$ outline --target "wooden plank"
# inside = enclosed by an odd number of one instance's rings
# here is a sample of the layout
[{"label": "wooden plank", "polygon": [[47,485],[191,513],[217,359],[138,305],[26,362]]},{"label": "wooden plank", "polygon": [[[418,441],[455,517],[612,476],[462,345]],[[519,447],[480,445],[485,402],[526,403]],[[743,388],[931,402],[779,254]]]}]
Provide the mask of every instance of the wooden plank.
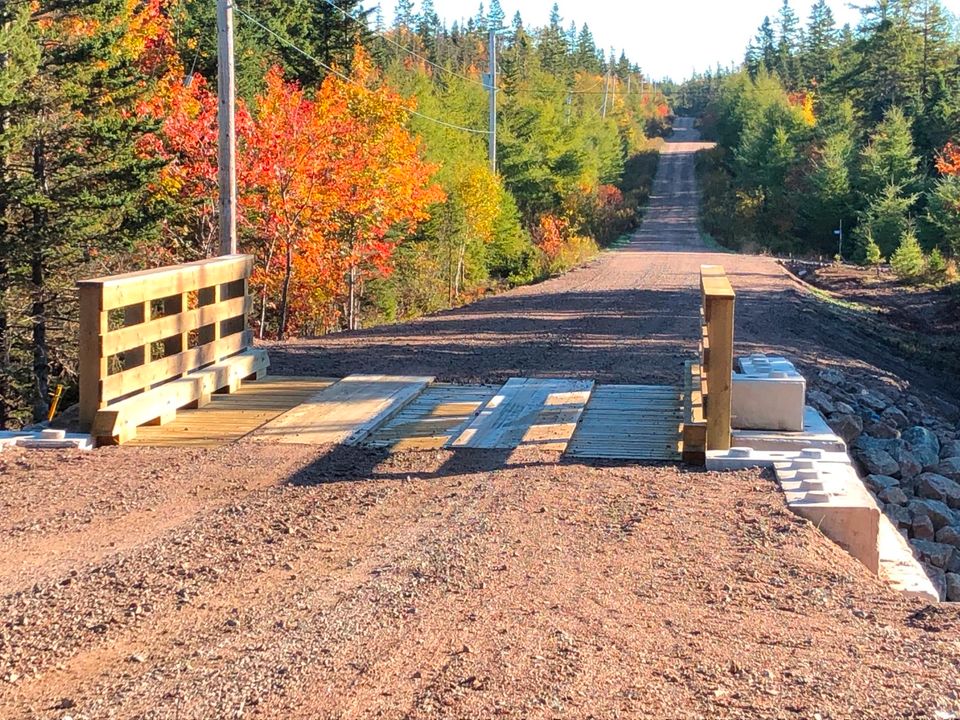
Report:
[{"label": "wooden plank", "polygon": [[526,444],[535,444],[546,448],[564,450],[593,389],[593,381],[531,378],[510,378],[450,446],[486,449],[513,448]]},{"label": "wooden plank", "polygon": [[91,431],[101,444],[123,443],[135,436],[139,425],[158,419],[172,419],[178,409],[201,400],[225,385],[236,383],[241,379],[267,367],[269,363],[266,351],[261,349],[249,349],[237,355],[140,394],[113,404],[98,411],[93,422]]},{"label": "wooden plank", "polygon": [[108,310],[189,292],[234,281],[249,276],[253,265],[253,255],[231,255],[172,266],[80,281],[76,284],[80,287],[96,287],[100,289],[102,300],[102,310]]},{"label": "wooden plank", "polygon": [[370,432],[419,395],[432,381],[433,377],[413,376],[351,375],[308,399],[302,404],[278,417],[249,437],[253,441],[298,444],[358,443]]},{"label": "wooden plank", "polygon": [[102,353],[108,357],[134,347],[145,345],[216,323],[225,318],[235,317],[250,312],[252,308],[252,297],[246,296],[223,301],[217,304],[206,305],[174,315],[169,315],[138,325],[132,325],[108,332],[102,339]]},{"label": "wooden plank", "polygon": [[179,410],[176,419],[163,426],[141,427],[130,444],[144,446],[216,447],[240,440],[271,420],[336,382],[333,378],[311,378],[268,376],[261,380],[243,384],[236,394],[214,396],[210,404],[200,409]]},{"label": "wooden plank", "polygon": [[682,392],[677,386],[604,386],[595,389],[567,449],[566,454],[574,457],[633,460],[679,460],[681,429],[683,419]]},{"label": "wooden plank", "polygon": [[710,365],[708,378],[710,391],[706,416],[708,427],[707,447],[711,450],[728,450],[731,443],[731,409],[733,357],[734,311],[734,299],[730,297],[707,299],[712,307],[710,325],[711,346]]},{"label": "wooden plank", "polygon": [[363,444],[375,447],[389,448],[393,452],[412,450],[439,449],[458,436],[481,408],[495,394],[497,387],[489,385],[431,385],[413,401],[367,437]]},{"label": "wooden plank", "polygon": [[207,364],[213,363],[243,350],[252,344],[252,336],[248,330],[222,338],[218,341],[198,346],[181,353],[158,359],[140,366],[109,375],[102,380],[102,399],[108,402],[114,399],[165,381],[173,377],[187,373]]},{"label": "wooden plank", "polygon": [[81,287],[79,291],[80,313],[79,356],[80,426],[81,432],[89,432],[101,403],[100,380],[107,375],[107,357],[101,353],[100,339],[108,327],[108,314],[102,307],[100,291],[99,287]]}]

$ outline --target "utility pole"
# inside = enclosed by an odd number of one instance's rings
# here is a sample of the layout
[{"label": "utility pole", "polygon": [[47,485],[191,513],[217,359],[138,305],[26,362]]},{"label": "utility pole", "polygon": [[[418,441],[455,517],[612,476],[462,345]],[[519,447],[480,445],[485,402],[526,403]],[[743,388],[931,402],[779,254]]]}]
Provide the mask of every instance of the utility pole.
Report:
[{"label": "utility pole", "polygon": [[604,90],[602,108],[601,113],[602,119],[606,119],[609,82],[610,75],[609,74],[609,68],[604,79]]},{"label": "utility pole", "polygon": [[497,170],[497,153],[496,149],[497,135],[497,70],[496,47],[496,33],[499,28],[489,27],[489,72],[487,76],[489,95],[489,117],[488,152],[491,171],[495,174]]},{"label": "utility pole", "polygon": [[235,86],[233,0],[217,0],[218,50],[218,123],[219,127],[218,144],[219,218],[220,255],[228,255],[237,253],[236,230],[236,145],[235,122]]}]

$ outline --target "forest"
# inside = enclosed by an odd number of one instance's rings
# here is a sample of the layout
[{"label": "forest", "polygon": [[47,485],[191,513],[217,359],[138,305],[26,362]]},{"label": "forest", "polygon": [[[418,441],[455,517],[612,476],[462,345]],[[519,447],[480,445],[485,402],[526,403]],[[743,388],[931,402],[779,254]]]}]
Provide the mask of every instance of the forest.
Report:
[{"label": "forest", "polygon": [[701,114],[704,133],[719,145],[697,158],[702,190],[702,231],[726,247],[814,257],[838,257],[873,266],[889,262],[894,272],[906,281],[938,284],[956,279],[956,260],[960,250],[960,49],[956,21],[937,0],[878,0],[862,8],[858,26],[838,26],[827,2],[817,0],[805,24],[785,0],[775,20],[765,17],[739,68],[702,74],[673,90],[677,111]]},{"label": "forest", "polygon": [[[466,21],[445,25],[430,0],[415,9],[410,0],[400,0],[392,24],[354,0],[246,0],[236,6],[238,232],[240,250],[256,257],[252,284],[256,331],[262,339],[312,335],[400,320],[462,303],[497,288],[536,281],[577,264],[637,225],[656,166],[655,138],[668,132],[670,110],[664,96],[623,53],[598,48],[588,26],[565,22],[555,5],[546,27],[526,27],[519,13],[508,23],[497,0]],[[28,0],[0,3],[0,430],[45,418],[52,388],[66,387],[64,405],[76,400],[77,279],[205,258],[217,253],[217,36],[213,2],[197,0]],[[498,168],[492,169],[487,158],[488,30],[498,28]]]}]

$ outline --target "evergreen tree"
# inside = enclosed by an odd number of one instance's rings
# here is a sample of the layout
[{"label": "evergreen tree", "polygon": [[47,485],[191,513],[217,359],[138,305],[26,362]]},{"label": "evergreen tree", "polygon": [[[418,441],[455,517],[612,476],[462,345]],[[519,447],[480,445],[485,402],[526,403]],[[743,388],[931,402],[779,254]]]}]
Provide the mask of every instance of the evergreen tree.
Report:
[{"label": "evergreen tree", "polygon": [[136,112],[136,104],[148,85],[125,44],[131,9],[124,0],[61,0],[54,6],[42,6],[38,11],[46,22],[31,24],[44,51],[32,77],[26,78],[4,109],[8,123],[6,138],[16,137],[14,155],[7,155],[6,190],[6,251],[15,261],[8,269],[12,289],[27,302],[28,332],[11,342],[30,349],[31,384],[29,398],[35,420],[45,416],[51,376],[63,377],[73,370],[66,361],[76,330],[63,324],[70,314],[73,283],[79,270],[96,255],[119,256],[150,235],[154,219],[145,213],[147,186],[158,167],[156,161],[143,159],[137,151],[137,140],[152,126]]},{"label": "evergreen tree", "polygon": [[775,69],[787,89],[793,91],[799,90],[803,82],[803,75],[800,65],[800,56],[801,40],[799,19],[787,0],[782,0],[777,23],[779,34],[776,47]]},{"label": "evergreen tree", "polygon": [[949,175],[939,179],[928,197],[927,218],[928,225],[932,227],[937,236],[942,239],[951,254],[955,257],[960,257],[960,175]]},{"label": "evergreen tree", "polygon": [[902,235],[900,243],[890,259],[891,266],[895,274],[900,278],[906,280],[918,280],[924,271],[924,260],[923,253],[916,235],[912,228],[908,228]]},{"label": "evergreen tree", "polygon": [[883,257],[880,249],[874,240],[871,233],[867,231],[864,238],[866,244],[863,246],[864,263],[866,266],[876,268],[878,278],[879,276],[879,267],[883,261]]},{"label": "evergreen tree", "polygon": [[822,87],[827,80],[831,77],[835,67],[838,37],[835,19],[831,9],[826,0],[816,0],[812,7],[808,25],[804,40],[803,65],[808,80],[816,87]]},{"label": "evergreen tree", "polygon": [[413,0],[397,0],[394,15],[394,29],[400,31],[413,32],[415,25],[416,18],[413,8]]},{"label": "evergreen tree", "polygon": [[915,156],[910,122],[899,107],[892,107],[886,113],[882,121],[875,128],[861,154],[860,165],[860,191],[865,196],[875,195],[888,185],[893,185],[901,193],[912,193],[918,191],[920,178],[918,173],[919,159]]},{"label": "evergreen tree", "polygon": [[503,10],[499,0],[491,0],[490,8],[488,14],[488,18],[489,26],[495,28],[501,28],[504,26],[505,18],[505,13]]},{"label": "evergreen tree", "polygon": [[573,60],[573,65],[576,69],[595,74],[600,74],[601,70],[598,52],[593,36],[586,22],[582,27],[578,36],[576,46],[576,50]]},{"label": "evergreen tree", "polygon": [[890,255],[897,246],[897,244],[910,227],[910,211],[916,200],[916,196],[903,196],[897,186],[892,184],[887,186],[877,195],[869,199],[866,208],[861,214],[856,234],[859,244],[863,245],[863,239],[869,232],[879,246],[883,255]]},{"label": "evergreen tree", "polygon": [[555,75],[559,75],[565,71],[568,51],[566,37],[561,25],[561,18],[558,5],[554,3],[552,7],[548,26],[542,30],[539,38],[538,47],[541,67],[548,73]]},{"label": "evergreen tree", "polygon": [[25,308],[13,293],[24,263],[27,249],[18,234],[19,228],[8,223],[11,196],[15,182],[15,175],[8,166],[23,157],[27,138],[15,112],[18,99],[26,92],[38,69],[40,58],[40,45],[31,25],[29,5],[4,3],[0,7],[0,431],[29,420],[29,416],[24,414],[21,399],[27,395],[30,382],[27,359],[29,348],[17,337],[13,327],[18,317],[24,314]]}]

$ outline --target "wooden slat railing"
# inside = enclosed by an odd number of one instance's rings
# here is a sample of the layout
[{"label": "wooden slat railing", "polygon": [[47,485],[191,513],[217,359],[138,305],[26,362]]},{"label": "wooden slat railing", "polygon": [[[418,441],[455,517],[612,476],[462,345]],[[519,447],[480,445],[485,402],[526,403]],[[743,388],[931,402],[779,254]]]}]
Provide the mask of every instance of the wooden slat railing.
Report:
[{"label": "wooden slat railing", "polygon": [[685,378],[685,420],[683,432],[683,460],[695,464],[704,464],[706,450],[725,450],[731,447],[731,399],[732,385],[735,294],[722,266],[702,265],[700,270],[701,304],[701,334],[699,363],[687,363]]},{"label": "wooden slat railing", "polygon": [[731,447],[731,400],[732,386],[735,294],[723,268],[715,265],[702,265],[701,270],[701,285],[704,345],[701,365],[705,415],[707,426],[707,448],[711,450],[725,450]]},{"label": "wooden slat railing", "polygon": [[[233,255],[173,266],[77,282],[80,298],[80,420],[82,429],[122,441],[136,426],[152,420],[166,421],[176,409],[187,404],[204,404],[212,390],[235,386],[237,373],[265,365],[265,357],[233,371],[206,373],[193,379],[192,374],[248,351],[253,339],[246,320],[251,308],[248,289],[253,256]],[[196,382],[172,382],[188,377]]]}]

